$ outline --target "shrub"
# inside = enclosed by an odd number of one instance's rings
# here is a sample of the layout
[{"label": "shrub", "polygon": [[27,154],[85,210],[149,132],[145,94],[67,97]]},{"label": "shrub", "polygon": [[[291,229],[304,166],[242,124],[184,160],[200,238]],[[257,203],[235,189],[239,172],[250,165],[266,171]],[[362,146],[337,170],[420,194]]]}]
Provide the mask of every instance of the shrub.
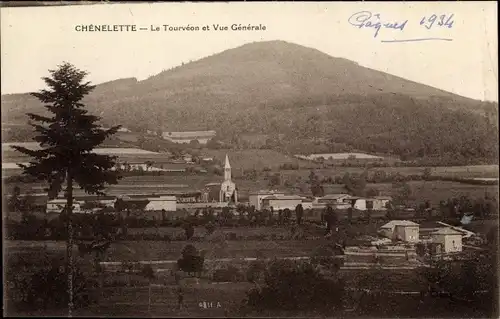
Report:
[{"label": "shrub", "polygon": [[200,255],[197,249],[192,245],[186,245],[182,252],[182,257],[178,260],[177,264],[180,270],[190,273],[199,272],[203,271],[204,257]]},{"label": "shrub", "polygon": [[257,282],[261,280],[259,279],[263,279],[265,273],[266,267],[264,262],[260,261],[256,261],[251,263],[248,269],[247,268],[246,277],[248,282]]},{"label": "shrub", "polygon": [[265,272],[265,285],[261,290],[253,289],[249,291],[247,304],[252,307],[256,308],[294,310],[322,310],[331,311],[333,307],[341,305],[344,290],[344,286],[343,282],[337,279],[333,280],[324,278],[315,267],[309,263],[298,263],[288,260],[279,260],[271,262]]},{"label": "shrub", "polygon": [[[51,266],[45,265],[38,269],[31,275],[24,274],[19,277],[19,273],[15,274],[8,274],[6,287],[10,287],[7,292],[16,309],[24,310],[64,309],[68,306],[67,277],[66,270],[62,263],[57,262],[53,262]],[[90,289],[98,286],[96,282],[85,277],[82,271],[77,267],[74,273],[73,282],[74,304],[76,308],[82,308],[87,306],[96,301],[90,292]],[[11,269],[11,271],[18,271],[18,269]]]},{"label": "shrub", "polygon": [[213,276],[213,281],[218,282],[236,282],[243,281],[245,277],[243,273],[237,267],[230,265],[226,268],[217,269],[214,273]]}]

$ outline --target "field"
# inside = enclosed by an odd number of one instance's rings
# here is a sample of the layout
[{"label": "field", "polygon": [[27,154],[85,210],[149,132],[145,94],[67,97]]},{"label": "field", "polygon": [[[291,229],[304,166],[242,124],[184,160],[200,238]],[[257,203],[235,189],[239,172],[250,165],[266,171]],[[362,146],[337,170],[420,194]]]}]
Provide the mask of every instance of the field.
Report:
[{"label": "field", "polygon": [[[203,189],[205,184],[213,182],[221,182],[222,176],[208,174],[207,175],[149,176],[145,176],[129,177],[122,180],[118,185],[110,186],[107,191],[108,195],[133,194],[149,194],[180,190],[190,191]],[[434,205],[438,205],[441,200],[447,200],[448,198],[464,196],[475,198],[484,197],[486,193],[492,196],[498,196],[498,187],[493,185],[472,185],[463,183],[446,181],[410,181],[408,183],[412,191],[410,203],[422,203],[428,200]],[[268,181],[261,178],[255,181],[234,178],[238,188],[240,201],[246,201],[250,192],[270,188]],[[310,190],[308,184],[295,182],[291,184],[292,188],[283,186],[273,187],[282,189],[289,193],[293,193],[305,195],[310,195]],[[376,184],[368,184],[367,187],[376,189],[383,195],[395,195],[397,190],[392,188],[392,183],[378,183]],[[339,184],[325,184],[324,189],[326,194],[345,193],[346,191],[343,185]],[[22,192],[32,189],[34,185],[20,184]],[[37,184],[38,189],[33,189],[37,193],[42,192],[43,184]],[[8,185],[5,193],[10,194],[14,185]],[[80,196],[84,194],[81,190],[77,189],[75,195]],[[284,171],[285,176],[289,171]],[[295,173],[298,171],[291,171]]]},{"label": "field", "polygon": [[[429,167],[431,175],[432,176],[463,178],[499,178],[499,165],[477,165],[475,166],[464,166],[442,167]],[[383,171],[387,174],[394,174],[398,173],[404,176],[413,175],[422,175],[427,167],[377,167],[366,169],[369,175],[370,174],[376,171]],[[364,172],[366,168],[360,167],[335,167],[337,168],[321,169],[323,168],[313,170],[318,176],[325,177],[333,177],[338,176],[342,177],[345,173],[354,174],[360,174]],[[308,178],[311,170],[305,169],[298,170],[285,170],[281,172],[285,178],[291,178],[300,177],[304,179]]]},{"label": "field", "polygon": [[[243,258],[247,257],[254,258],[261,256],[268,258],[277,257],[296,257],[309,256],[314,248],[326,241],[323,238],[318,240],[298,241],[291,240],[287,241],[257,241],[253,240],[243,241],[194,242],[178,241],[169,242],[151,241],[122,241],[112,244],[105,257],[105,261],[128,261],[151,260],[176,260],[180,257],[182,249],[188,244],[194,245],[198,250],[205,251],[207,259],[231,258]],[[64,241],[54,241],[36,242],[16,241],[14,242],[5,242],[6,255],[7,257],[12,254],[25,253],[42,249],[46,245],[48,251],[55,253],[63,253],[66,245]]]},{"label": "field", "polygon": [[228,154],[230,163],[232,167],[233,171],[252,169],[261,170],[266,167],[273,169],[277,169],[281,165],[287,163],[308,163],[308,161],[303,161],[276,151],[264,149],[254,149],[234,151],[235,150],[204,150],[201,152],[206,156],[213,157],[223,163],[224,163],[225,155]]},{"label": "field", "polygon": [[296,155],[296,157],[310,160],[314,160],[319,158],[328,159],[332,159],[336,160],[343,159],[348,159],[353,156],[357,159],[382,159],[382,157],[368,154],[364,153],[330,153],[324,154],[325,153],[321,154],[300,155]]},{"label": "field", "polygon": [[[94,289],[93,294],[98,298],[98,304],[76,311],[75,316],[167,316],[214,317],[264,316],[300,316],[289,312],[245,312],[241,307],[248,291],[254,286],[247,282],[233,283],[211,283],[201,278],[198,285],[189,280],[180,280],[184,293],[185,308],[180,311],[177,307],[177,286],[171,271],[186,244],[192,244],[198,249],[204,252],[207,260],[224,258],[261,257],[310,257],[317,248],[331,242],[327,239],[293,240],[225,240],[221,238],[224,233],[233,232],[242,237],[249,237],[262,234],[288,235],[289,231],[286,227],[240,227],[236,228],[220,228],[213,234],[202,240],[182,241],[123,241],[112,244],[105,256],[105,261],[173,261],[169,264],[155,265],[154,268],[164,270],[156,273],[156,278],[151,281],[151,305],[148,311],[148,280],[138,275],[123,273],[106,272],[100,276],[104,287]],[[26,263],[37,263],[46,251],[49,255],[58,256],[64,261],[65,241],[4,241],[5,255],[7,263],[18,261],[22,257]],[[433,305],[432,310],[422,309],[420,296],[392,296],[387,297],[397,300],[400,307],[416,307],[423,318],[438,314],[448,316],[447,308],[438,302],[434,307],[435,300],[426,301],[426,305]],[[384,284],[394,290],[418,291],[421,287],[415,279],[416,272],[410,270],[394,271],[391,282]],[[373,234],[383,221],[349,226],[345,230],[352,238],[366,234]],[[155,233],[173,235],[182,233],[183,229],[168,227],[157,228],[129,229],[129,233]],[[357,286],[358,279],[371,277],[362,270],[351,270],[342,274],[348,282],[347,289]],[[357,299],[355,291],[347,302],[354,312],[342,313],[341,317],[363,317],[356,308],[363,302]],[[90,272],[91,256],[85,258],[77,257],[77,263]],[[496,225],[497,221],[483,221],[474,226],[482,229]],[[195,237],[206,237],[206,232],[204,227],[196,227]],[[317,235],[323,231],[311,225],[307,229],[310,234]],[[472,317],[478,316],[465,307],[460,312]],[[304,317],[318,317],[315,313],[300,313]],[[212,304],[212,308],[204,308],[203,303]],[[50,313],[54,315],[64,315],[64,313]],[[222,265],[207,262],[207,265]],[[49,315],[45,312],[37,315]],[[79,255],[75,248],[75,256]]]},{"label": "field", "polygon": [[[430,201],[432,205],[438,206],[441,200],[446,200],[454,197],[458,198],[462,196],[466,196],[470,198],[482,198],[487,194],[493,197],[498,196],[498,187],[493,185],[471,185],[457,182],[439,181],[410,181],[408,184],[411,190],[411,194],[409,200],[410,204],[418,204]],[[397,194],[398,190],[393,188],[392,183],[378,183],[376,184],[367,184],[367,188],[373,188],[379,191],[381,195],[393,196]],[[334,184],[332,185],[324,185],[325,194],[346,193],[346,190],[342,184]],[[305,193],[310,194],[309,188],[308,188],[306,183]]]}]

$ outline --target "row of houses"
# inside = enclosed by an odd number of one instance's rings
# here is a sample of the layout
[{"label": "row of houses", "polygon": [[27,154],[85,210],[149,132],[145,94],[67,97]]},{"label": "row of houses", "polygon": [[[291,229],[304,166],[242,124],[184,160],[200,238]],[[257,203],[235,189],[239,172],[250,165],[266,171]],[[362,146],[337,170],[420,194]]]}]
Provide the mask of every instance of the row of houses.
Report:
[{"label": "row of houses", "polygon": [[439,252],[446,253],[454,253],[461,252],[463,248],[462,239],[470,237],[475,234],[462,228],[439,222],[432,222],[432,225],[422,225],[423,227],[417,223],[406,220],[393,220],[380,227],[378,234],[387,239],[373,242],[374,245],[390,242],[401,242],[413,244],[420,243],[433,245],[439,247]]},{"label": "row of houses", "polygon": [[330,206],[335,209],[346,209],[351,208],[363,211],[370,209],[375,210],[386,210],[386,206],[393,199],[389,196],[376,196],[368,198],[362,197],[352,196],[348,194],[332,194],[319,197],[310,198],[296,195],[287,195],[283,192],[277,191],[261,191],[250,193],[249,198],[249,204],[258,210],[269,209],[277,210],[294,209],[297,205],[301,204],[304,209],[323,209],[328,206]]},{"label": "row of houses", "polygon": [[[75,198],[73,205],[73,212],[78,213],[83,213],[91,211],[93,209],[85,209],[86,204],[92,203],[96,206],[95,210],[106,207],[115,207],[116,201],[120,200],[132,209],[136,209],[148,212],[158,211],[173,212],[184,209],[189,211],[192,210],[208,208],[221,209],[232,204],[228,202],[221,202],[214,199],[215,195],[210,193],[206,190],[166,190],[159,194],[150,194],[146,193],[129,195],[99,196],[79,196]],[[66,204],[66,199],[60,198],[47,201],[46,208],[46,213],[60,213]],[[220,182],[217,186],[220,187]]]}]

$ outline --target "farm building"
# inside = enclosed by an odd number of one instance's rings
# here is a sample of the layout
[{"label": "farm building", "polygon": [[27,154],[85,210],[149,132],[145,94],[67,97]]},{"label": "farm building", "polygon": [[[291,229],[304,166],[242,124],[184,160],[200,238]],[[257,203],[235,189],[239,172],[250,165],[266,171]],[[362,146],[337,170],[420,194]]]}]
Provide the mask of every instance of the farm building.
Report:
[{"label": "farm building", "polygon": [[304,198],[299,196],[293,195],[273,195],[262,198],[262,209],[270,209],[272,206],[274,211],[287,209],[294,210],[296,206],[303,203]]},{"label": "farm building", "polygon": [[217,212],[221,211],[223,207],[231,207],[231,204],[228,202],[197,202],[195,203],[178,203],[177,205],[177,209],[180,210],[184,209],[191,212],[195,210],[204,209],[213,209],[214,211],[217,216]]},{"label": "farm building", "polygon": [[167,172],[179,172],[181,173],[186,171],[186,163],[174,163],[167,159],[151,158],[147,158],[143,158],[139,160],[135,159],[129,160],[124,159],[126,158],[120,158],[121,162],[117,162],[116,166],[111,169],[114,170],[118,169],[124,171],[153,171],[160,172],[158,171]]},{"label": "farm building", "polygon": [[189,143],[192,141],[197,140],[201,144],[205,144],[216,135],[216,131],[211,130],[207,131],[197,131],[175,132],[163,132],[162,137],[165,139],[175,143]]},{"label": "farm building", "polygon": [[388,196],[374,196],[374,197],[367,200],[367,205],[371,205],[371,209],[376,210],[385,210],[387,209],[386,206],[391,200],[392,202],[392,197]]},{"label": "farm building", "polygon": [[146,212],[147,211],[159,211],[164,210],[168,212],[169,211],[176,211],[177,207],[176,206],[177,202],[175,196],[160,196],[158,197],[150,197],[148,198],[149,202],[145,207]]},{"label": "farm building", "polygon": [[344,204],[344,200],[350,198],[351,196],[347,194],[331,194],[327,195],[324,195],[326,196],[316,198],[316,202],[319,203],[329,204],[331,205],[340,204]]},{"label": "farm building", "polygon": [[249,195],[249,200],[250,206],[254,206],[256,210],[261,210],[262,208],[262,200],[266,197],[275,195],[278,196],[285,196],[284,192],[271,190],[260,190],[262,191],[252,192]]},{"label": "farm building", "polygon": [[351,207],[355,209],[364,211],[367,210],[367,199],[365,198],[353,196],[349,196],[349,197],[344,199],[344,202],[350,203]]},{"label": "farm building", "polygon": [[[54,199],[47,202],[46,212],[49,213],[61,213],[64,208],[65,207],[67,202],[66,199]],[[73,213],[78,213],[82,212],[81,207],[84,203],[83,201],[76,201],[76,199],[73,203]]]},{"label": "farm building", "polygon": [[401,240],[407,242],[419,242],[419,224],[406,220],[393,220],[383,225],[379,230],[380,234],[392,240]]},{"label": "farm building", "polygon": [[205,184],[205,186],[204,190],[207,195],[206,196],[206,201],[209,202],[217,202],[219,199],[220,195],[221,183],[220,183],[214,182],[216,183],[211,183]]},{"label": "farm building", "polygon": [[74,199],[78,201],[83,203],[82,208],[88,205],[92,205],[96,207],[114,207],[114,205],[116,201],[116,197],[114,196],[100,196],[86,195],[84,196],[75,196]]},{"label": "farm building", "polygon": [[440,229],[436,231],[431,234],[432,242],[435,243],[441,244],[444,253],[458,252],[462,252],[462,233],[451,228],[446,227]]}]

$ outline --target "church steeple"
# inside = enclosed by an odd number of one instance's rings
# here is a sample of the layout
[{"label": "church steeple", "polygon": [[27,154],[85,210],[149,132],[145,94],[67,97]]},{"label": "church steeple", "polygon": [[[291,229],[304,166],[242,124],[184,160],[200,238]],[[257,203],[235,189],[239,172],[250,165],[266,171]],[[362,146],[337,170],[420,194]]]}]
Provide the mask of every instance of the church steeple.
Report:
[{"label": "church steeple", "polygon": [[221,184],[221,189],[219,195],[219,202],[231,202],[238,203],[238,196],[236,187],[235,183],[231,179],[231,167],[229,162],[228,155],[226,154],[224,166],[224,180]]},{"label": "church steeple", "polygon": [[229,163],[228,155],[226,154],[225,160],[224,171],[224,180],[226,181],[230,181],[231,179],[231,167]]}]

